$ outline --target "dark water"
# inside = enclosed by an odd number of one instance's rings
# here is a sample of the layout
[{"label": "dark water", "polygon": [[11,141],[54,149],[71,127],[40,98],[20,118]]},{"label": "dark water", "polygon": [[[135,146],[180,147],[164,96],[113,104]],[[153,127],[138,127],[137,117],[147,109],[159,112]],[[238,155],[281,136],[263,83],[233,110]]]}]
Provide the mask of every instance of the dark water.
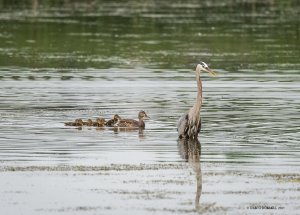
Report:
[{"label": "dark water", "polygon": [[[0,1],[0,125],[1,205],[9,215],[22,210],[25,214],[84,213],[90,214],[99,213],[112,214],[121,213],[164,214],[168,213],[257,214],[257,210],[246,209],[252,205],[265,205],[285,208],[274,210],[258,210],[264,213],[297,214],[299,194],[300,84],[300,52],[299,17],[300,5],[298,1],[200,1],[153,1],[149,2],[133,1],[116,2],[112,1],[41,1],[20,2]],[[202,73],[204,103],[202,109],[201,156],[186,161],[177,143],[176,121],[194,102],[196,91],[193,67],[200,59],[206,62],[219,74],[215,78]],[[81,130],[65,127],[63,122],[79,118],[87,119],[102,116],[108,118],[117,113],[125,117],[136,118],[139,110],[145,110],[151,119],[146,122],[146,130],[142,133],[135,131],[125,132],[108,129],[100,130],[85,127]],[[199,193],[200,174],[203,186],[200,208],[195,206],[195,192]],[[40,196],[58,197],[57,201],[43,201]],[[81,195],[87,196],[87,200],[82,200]],[[123,200],[129,198],[125,205]],[[43,182],[47,187],[44,191]]]}]

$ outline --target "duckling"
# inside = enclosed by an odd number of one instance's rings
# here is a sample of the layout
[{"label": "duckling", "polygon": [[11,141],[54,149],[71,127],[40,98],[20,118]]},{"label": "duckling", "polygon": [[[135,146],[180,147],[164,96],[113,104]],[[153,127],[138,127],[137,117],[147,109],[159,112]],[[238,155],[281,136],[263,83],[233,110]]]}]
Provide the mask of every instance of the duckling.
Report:
[{"label": "duckling", "polygon": [[106,126],[111,127],[115,126],[115,124],[119,121],[117,120],[121,120],[121,117],[117,114],[115,114],[112,119],[108,120],[105,124]]},{"label": "duckling", "polygon": [[145,118],[149,118],[145,112],[146,111],[140,111],[138,115],[138,117],[139,121],[131,119],[118,119],[117,123],[114,125],[117,127],[123,127],[140,128],[145,128],[145,124],[143,120]]},{"label": "duckling", "polygon": [[90,119],[87,120],[87,121],[83,123],[84,125],[89,126],[93,126],[93,121]]},{"label": "duckling", "polygon": [[75,122],[67,122],[66,121],[65,126],[83,126],[84,124],[82,120],[83,119],[76,119]]},{"label": "duckling", "polygon": [[73,123],[75,122],[65,122],[65,124],[64,122],[65,126],[73,126]]},{"label": "duckling", "polygon": [[105,119],[101,118],[96,118],[96,120],[97,121],[93,122],[93,126],[99,127],[103,127],[104,126],[106,122],[105,123]]},{"label": "duckling", "polygon": [[84,124],[82,119],[76,119],[75,122],[75,126],[83,126]]}]

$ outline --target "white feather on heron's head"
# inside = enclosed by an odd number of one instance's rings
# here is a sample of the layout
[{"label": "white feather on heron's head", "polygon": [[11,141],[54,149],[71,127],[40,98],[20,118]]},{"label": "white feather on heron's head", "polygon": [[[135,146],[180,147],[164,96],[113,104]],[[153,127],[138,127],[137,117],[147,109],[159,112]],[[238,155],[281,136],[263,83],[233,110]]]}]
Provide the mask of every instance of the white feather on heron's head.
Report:
[{"label": "white feather on heron's head", "polygon": [[210,75],[215,76],[216,76],[216,72],[215,74],[208,66],[205,62],[201,61],[199,61],[201,62],[196,65],[196,69],[195,70],[200,73],[202,71],[208,72]]}]

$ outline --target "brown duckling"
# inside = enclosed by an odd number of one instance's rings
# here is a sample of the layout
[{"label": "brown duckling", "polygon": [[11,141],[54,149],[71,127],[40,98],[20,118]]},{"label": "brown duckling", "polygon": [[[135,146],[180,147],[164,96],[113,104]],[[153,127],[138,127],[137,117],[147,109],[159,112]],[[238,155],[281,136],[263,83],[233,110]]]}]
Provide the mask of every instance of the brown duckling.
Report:
[{"label": "brown duckling", "polygon": [[84,125],[84,121],[83,123],[82,119],[76,119],[75,122],[67,122],[66,121],[65,126],[83,126]]},{"label": "brown duckling", "polygon": [[90,119],[87,120],[87,121],[83,123],[84,125],[89,126],[93,126],[93,121]]},{"label": "brown duckling", "polygon": [[115,114],[112,119],[108,120],[105,124],[106,126],[111,127],[115,126],[116,123],[120,120],[121,120],[121,117],[117,114]]},{"label": "brown duckling", "polygon": [[65,124],[64,122],[65,126],[73,126],[73,123],[75,122],[65,122]]},{"label": "brown duckling", "polygon": [[146,111],[140,111],[138,115],[138,117],[139,121],[131,119],[118,119],[118,122],[114,125],[117,127],[124,127],[139,128],[143,128],[145,127],[144,118],[149,118],[145,112]]},{"label": "brown duckling", "polygon": [[103,127],[104,126],[106,122],[105,119],[101,118],[96,118],[96,120],[93,124],[93,126],[98,127]]}]

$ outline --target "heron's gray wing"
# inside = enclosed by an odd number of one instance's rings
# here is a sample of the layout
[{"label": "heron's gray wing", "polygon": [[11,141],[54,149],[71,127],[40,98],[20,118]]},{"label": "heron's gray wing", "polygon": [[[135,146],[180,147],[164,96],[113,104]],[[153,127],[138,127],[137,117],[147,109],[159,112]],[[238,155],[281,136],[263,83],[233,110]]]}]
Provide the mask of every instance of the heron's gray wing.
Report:
[{"label": "heron's gray wing", "polygon": [[177,126],[178,135],[180,138],[185,136],[187,132],[188,128],[188,113],[186,113],[180,117],[178,121]]},{"label": "heron's gray wing", "polygon": [[201,130],[202,122],[201,124],[201,119],[200,117],[200,122],[199,123],[197,132],[199,133]]}]

